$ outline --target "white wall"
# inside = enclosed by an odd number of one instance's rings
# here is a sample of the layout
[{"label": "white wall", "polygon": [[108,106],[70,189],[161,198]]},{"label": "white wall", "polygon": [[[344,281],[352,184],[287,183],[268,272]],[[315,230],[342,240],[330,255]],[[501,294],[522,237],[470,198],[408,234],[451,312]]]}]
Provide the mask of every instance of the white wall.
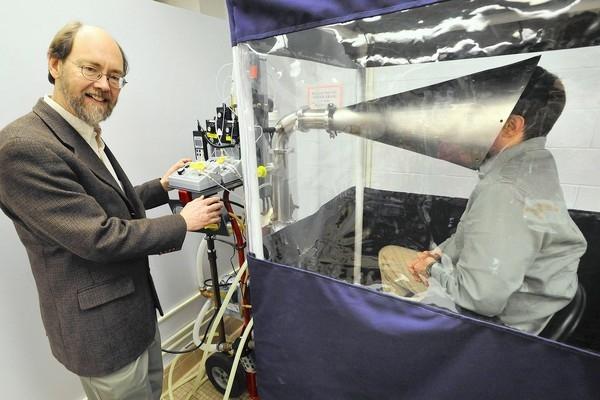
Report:
[{"label": "white wall", "polygon": [[[146,0],[117,1],[67,0],[55,1],[31,0],[22,2],[3,2],[0,11],[0,83],[2,90],[0,113],[0,128],[31,109],[38,98],[51,92],[51,86],[46,79],[46,49],[53,35],[66,21],[77,20],[106,28],[122,45],[130,62],[129,84],[123,91],[112,117],[103,125],[104,137],[134,183],[160,176],[177,158],[193,155],[191,131],[195,126],[195,120],[213,116],[223,94],[215,95],[217,85],[222,93],[229,68],[220,68],[232,60],[226,21]],[[0,218],[0,253],[3,259],[0,275],[0,319],[2,326],[0,341],[4,350],[0,367],[1,397],[6,399],[59,400],[81,399],[83,395],[77,377],[66,370],[52,357],[39,314],[37,294],[24,249],[20,243],[9,219],[2,214]],[[196,293],[194,261],[199,235],[188,235],[182,252],[151,257],[151,267],[163,306],[167,311]],[[195,316],[200,304],[194,304],[160,326],[164,340]],[[228,266],[230,253],[228,249],[220,259]],[[167,206],[154,211],[151,215],[169,213]]]},{"label": "white wall", "polygon": [[200,12],[204,14],[216,17],[225,18],[227,14],[224,0],[154,0],[163,3],[170,5]]}]

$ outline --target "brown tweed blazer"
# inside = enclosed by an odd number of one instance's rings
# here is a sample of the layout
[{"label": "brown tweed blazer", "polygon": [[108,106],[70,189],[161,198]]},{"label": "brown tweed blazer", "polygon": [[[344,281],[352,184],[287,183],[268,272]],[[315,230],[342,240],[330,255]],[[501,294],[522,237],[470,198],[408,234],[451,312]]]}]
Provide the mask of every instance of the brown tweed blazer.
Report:
[{"label": "brown tweed blazer", "polygon": [[41,99],[30,113],[18,119],[0,131],[0,207],[13,222],[20,238],[26,249],[38,291],[41,314],[53,354],[68,369],[81,376],[102,376],[117,370],[136,359],[149,345],[154,335],[157,308],[161,311],[149,268],[147,255],[180,250],[186,233],[185,221],[178,214],[151,219],[145,218],[145,210],[166,203],[169,199],[157,179],[134,188],[108,148],[105,151],[123,187],[123,191],[103,163],[78,133],[57,113]]}]

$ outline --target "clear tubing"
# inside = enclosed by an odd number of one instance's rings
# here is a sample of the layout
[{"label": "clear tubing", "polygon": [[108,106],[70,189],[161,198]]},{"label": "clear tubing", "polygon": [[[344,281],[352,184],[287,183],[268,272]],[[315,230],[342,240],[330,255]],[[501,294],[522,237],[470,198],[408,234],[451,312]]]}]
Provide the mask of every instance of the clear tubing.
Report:
[{"label": "clear tubing", "polygon": [[252,329],[253,325],[253,317],[249,322],[244,331],[237,349],[229,376],[227,385],[226,390],[223,397],[223,400],[228,400],[235,377],[235,372],[239,363],[245,344]]},{"label": "clear tubing", "polygon": [[[211,344],[220,321],[223,316],[230,301],[233,295],[236,291],[242,276],[247,270],[247,262],[245,262],[239,269],[236,275],[229,288],[220,308],[217,313],[211,326],[207,337]],[[201,360],[198,375],[204,374],[204,366],[209,353],[205,351]]]}]

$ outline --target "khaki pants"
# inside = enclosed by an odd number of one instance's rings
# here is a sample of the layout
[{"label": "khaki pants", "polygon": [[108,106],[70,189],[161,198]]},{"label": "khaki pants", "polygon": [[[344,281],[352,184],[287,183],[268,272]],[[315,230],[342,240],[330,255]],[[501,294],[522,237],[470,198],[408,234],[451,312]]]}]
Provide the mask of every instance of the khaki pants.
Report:
[{"label": "khaki pants", "polygon": [[136,360],[117,371],[108,375],[101,377],[87,377],[79,376],[88,400],[159,400],[162,392],[163,370],[161,347],[161,339],[157,324],[155,336],[153,341],[150,345]]},{"label": "khaki pants", "polygon": [[420,282],[416,281],[408,269],[410,262],[414,260],[418,253],[417,251],[399,246],[390,245],[382,248],[379,252],[378,261],[380,269],[382,282],[382,287],[383,291],[388,292],[405,297],[409,297],[427,290],[427,286]]}]

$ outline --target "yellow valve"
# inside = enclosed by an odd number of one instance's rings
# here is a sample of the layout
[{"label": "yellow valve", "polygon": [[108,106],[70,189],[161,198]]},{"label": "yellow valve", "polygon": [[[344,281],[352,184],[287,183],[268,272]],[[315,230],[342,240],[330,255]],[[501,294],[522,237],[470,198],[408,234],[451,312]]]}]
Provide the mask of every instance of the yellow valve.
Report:
[{"label": "yellow valve", "polygon": [[197,170],[199,171],[203,171],[206,167],[205,163],[202,161],[194,161],[196,162],[191,162],[189,165],[191,169]]},{"label": "yellow valve", "polygon": [[212,223],[205,226],[204,229],[209,230],[217,231],[219,229],[220,225],[221,224],[216,223]]},{"label": "yellow valve", "polygon": [[257,167],[257,175],[259,178],[263,178],[267,176],[267,169],[265,166],[261,165]]},{"label": "yellow valve", "polygon": [[226,158],[226,156],[220,156],[216,159],[216,163],[219,164],[223,164],[225,162]]}]

